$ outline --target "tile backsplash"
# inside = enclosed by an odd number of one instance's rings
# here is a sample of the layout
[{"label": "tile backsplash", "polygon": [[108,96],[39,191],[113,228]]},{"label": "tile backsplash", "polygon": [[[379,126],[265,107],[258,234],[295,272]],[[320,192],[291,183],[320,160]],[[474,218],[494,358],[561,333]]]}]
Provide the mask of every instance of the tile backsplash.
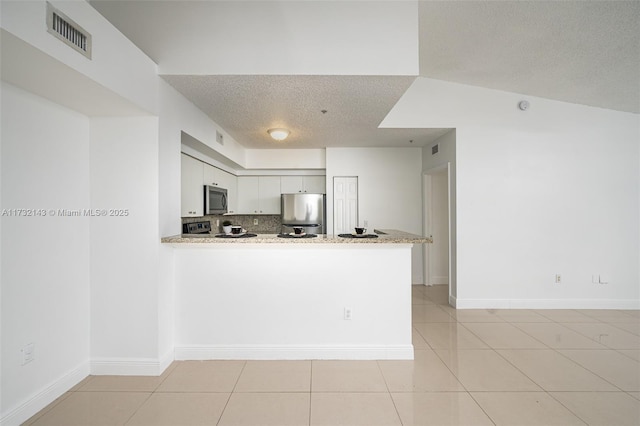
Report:
[{"label": "tile backsplash", "polygon": [[[203,217],[187,218],[182,218],[182,224],[189,223],[198,222],[210,220],[212,232],[217,233],[222,232],[222,223],[227,220],[231,221],[233,225],[242,226],[247,232],[260,234],[277,234],[281,232],[281,219],[280,215],[208,215]],[[216,221],[219,221],[219,226],[216,226]],[[254,220],[258,221],[257,225],[254,224]]]}]

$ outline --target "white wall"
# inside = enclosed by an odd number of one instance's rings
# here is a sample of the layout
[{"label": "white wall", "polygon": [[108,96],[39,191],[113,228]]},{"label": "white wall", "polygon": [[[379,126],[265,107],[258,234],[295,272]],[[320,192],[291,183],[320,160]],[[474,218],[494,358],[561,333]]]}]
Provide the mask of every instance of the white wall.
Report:
[{"label": "white wall", "polygon": [[[219,244],[206,247],[191,247],[181,244],[176,249],[176,359],[410,359],[414,356],[411,344],[411,315],[410,246],[397,244],[275,244]],[[344,307],[352,308],[352,320],[344,320]],[[310,264],[318,265],[314,270]]]},{"label": "white wall", "polygon": [[70,0],[66,1],[50,0],[51,4],[60,10],[92,35],[93,42],[92,59],[88,59],[47,32],[46,25],[46,0],[17,1],[3,0],[1,6],[2,10],[0,21],[2,28],[57,59],[79,73],[88,77],[133,103],[150,112],[157,111],[158,99],[156,65],[94,9],[86,1]]},{"label": "white wall", "polygon": [[[89,246],[90,225],[88,217],[60,217],[56,215],[58,209],[89,209],[90,199],[89,142],[90,127],[88,118],[3,82],[1,86],[2,113],[1,117],[2,183],[1,209],[44,209],[46,216],[16,217],[8,213],[2,216],[2,249],[1,268],[2,286],[1,329],[2,341],[1,386],[2,390],[1,415],[3,424],[19,424],[89,373]],[[35,360],[21,367],[21,348],[28,343],[35,343]]]},{"label": "white wall", "polygon": [[245,167],[248,169],[324,169],[326,166],[326,154],[325,149],[250,149],[246,151],[246,160]]},{"label": "white wall", "polygon": [[127,118],[91,118],[90,156],[91,172],[91,209],[106,209],[109,216],[91,217],[91,361],[93,374],[114,373],[111,364],[150,367],[147,374],[159,374],[158,351],[158,238],[158,121],[157,117],[131,117]]},{"label": "white wall", "polygon": [[[27,276],[41,274],[36,281],[53,284],[40,294],[34,306],[46,319],[39,318],[36,345],[36,362],[22,368],[14,362],[2,362],[2,423],[17,424],[32,415],[89,373],[91,354],[96,356],[92,372],[125,372],[132,367],[137,374],[158,374],[172,357],[173,339],[172,317],[165,307],[172,304],[172,290],[159,285],[158,274],[169,269],[169,275],[163,275],[163,283],[171,282],[172,267],[160,268],[159,262],[172,263],[158,257],[160,242],[158,215],[158,124],[156,118],[139,118],[126,125],[128,135],[118,136],[119,126],[100,128],[98,118],[94,128],[86,114],[101,111],[107,115],[146,114],[143,110],[157,110],[159,79],[155,72],[155,65],[108,23],[86,1],[53,3],[99,39],[100,52],[89,61],[48,34],[44,25],[46,2],[29,2],[2,2],[3,62],[27,54],[23,72],[45,69],[51,71],[48,84],[65,86],[56,91],[44,91],[43,95],[55,94],[56,105],[37,116],[16,108],[15,118],[7,113],[11,108],[2,106],[3,162],[20,164],[21,152],[15,154],[5,148],[5,120],[19,124],[27,117],[31,132],[42,131],[43,135],[30,145],[28,138],[22,138],[20,147],[35,159],[31,164],[23,163],[21,172],[37,181],[37,187],[30,181],[26,190],[20,178],[11,179],[2,167],[3,179],[2,203],[8,202],[7,193],[20,192],[31,205],[35,193],[46,203],[50,194],[57,203],[68,203],[67,208],[120,208],[133,208],[134,214],[124,221],[81,218],[70,218],[69,222],[56,221],[20,235],[20,240],[28,243],[29,255],[19,260],[7,255],[6,246],[14,240],[18,228],[9,233],[5,224],[2,235],[3,253],[2,303],[6,306],[19,306],[29,315],[29,303],[10,291],[12,281],[7,278],[13,267],[23,270]],[[58,119],[60,104],[76,106],[83,120],[61,120],[60,128],[50,129],[50,122]],[[3,328],[10,323],[19,335],[20,344],[31,332],[29,322],[2,319]],[[11,342],[11,334],[2,330],[2,346],[15,358],[16,342]],[[87,188],[83,203],[67,198],[65,190],[75,195],[80,184]],[[84,288],[76,289],[76,279],[66,279],[80,270],[85,271]],[[37,379],[13,380],[37,366]],[[46,86],[35,84],[24,88],[35,94]],[[79,329],[86,334],[75,340],[65,338]],[[90,318],[90,279],[97,278],[91,291],[94,297]],[[72,304],[82,296],[86,299],[81,309]],[[90,140],[97,144],[91,163]],[[90,88],[91,98],[85,100],[83,88]],[[92,354],[89,353],[91,321],[95,332],[91,337]],[[139,239],[131,241],[130,233],[134,228]],[[86,232],[86,239],[79,242],[76,234]],[[32,84],[34,79],[21,79],[21,83]],[[82,143],[73,137],[77,133],[82,134]],[[78,87],[66,84],[73,81],[80,82]],[[32,268],[41,259],[41,269]],[[3,85],[3,102],[8,102]],[[114,294],[116,288],[127,292]],[[15,266],[4,268],[6,261]],[[123,240],[131,245],[123,249]],[[11,313],[3,308],[3,316]],[[60,276],[60,266],[66,275]],[[125,315],[120,317],[120,307]]]},{"label": "white wall", "polygon": [[[173,16],[185,13],[182,2],[154,2],[152,11],[142,2],[128,2],[126,16],[119,23],[138,37],[158,62],[161,74],[231,75],[285,75],[418,75],[418,1],[379,2],[375,1],[325,2],[287,1],[251,2],[222,2],[206,1],[189,3],[189,12],[194,26],[188,31],[173,25]],[[158,23],[156,32],[141,32],[137,24],[146,18],[151,12]],[[165,40],[162,52],[154,51],[150,40]],[[111,2],[103,2],[99,7],[108,13]]]},{"label": "white wall", "polygon": [[[333,177],[338,176],[358,176],[358,186],[359,220],[362,225],[366,219],[368,223],[368,230],[379,229],[396,229],[415,234],[422,235],[422,184],[421,180],[422,162],[422,152],[420,148],[326,148],[327,206],[327,232],[331,233],[333,229]],[[412,253],[412,278],[414,284],[423,283],[422,246],[414,246]]]},{"label": "white wall", "polygon": [[[639,264],[639,178],[640,119],[637,115],[530,97],[531,107],[526,113],[516,108],[521,95],[421,78],[412,85],[382,125],[401,127],[456,127],[457,229],[457,302],[459,307],[555,307],[640,308]],[[611,280],[608,285],[592,284],[591,274],[603,274]],[[554,284],[554,274],[562,274],[562,284]]]}]

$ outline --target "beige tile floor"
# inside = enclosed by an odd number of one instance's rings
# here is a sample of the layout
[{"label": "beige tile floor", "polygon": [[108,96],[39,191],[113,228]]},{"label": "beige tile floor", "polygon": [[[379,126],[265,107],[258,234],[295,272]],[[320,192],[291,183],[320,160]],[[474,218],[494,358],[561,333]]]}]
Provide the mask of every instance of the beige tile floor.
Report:
[{"label": "beige tile floor", "polygon": [[456,310],[447,305],[447,286],[413,286],[413,332],[415,360],[406,361],[175,361],[161,377],[132,377],[90,376],[25,423],[30,426],[57,425],[252,425],[541,425],[640,425],[640,315],[639,311],[595,310]]}]

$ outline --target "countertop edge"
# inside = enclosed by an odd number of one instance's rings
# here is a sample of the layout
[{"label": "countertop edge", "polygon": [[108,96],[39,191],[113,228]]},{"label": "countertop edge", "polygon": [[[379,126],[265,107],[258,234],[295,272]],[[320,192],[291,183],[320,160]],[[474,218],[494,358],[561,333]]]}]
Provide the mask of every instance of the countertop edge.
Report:
[{"label": "countertop edge", "polygon": [[216,238],[215,236],[199,237],[186,237],[182,235],[178,235],[161,238],[161,243],[174,245],[183,244],[188,244],[192,245],[205,244],[209,245],[214,244],[424,244],[428,244],[433,242],[430,237],[425,237],[396,230],[381,229],[376,231],[385,233],[378,235],[378,238],[345,238],[329,235],[320,235],[315,238],[281,238],[274,234],[259,234],[255,237],[245,238]]}]

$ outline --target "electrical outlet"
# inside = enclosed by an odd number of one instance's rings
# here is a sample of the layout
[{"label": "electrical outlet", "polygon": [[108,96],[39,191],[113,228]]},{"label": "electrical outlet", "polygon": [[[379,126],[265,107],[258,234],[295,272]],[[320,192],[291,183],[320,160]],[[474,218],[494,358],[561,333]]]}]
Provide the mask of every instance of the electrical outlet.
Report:
[{"label": "electrical outlet", "polygon": [[368,226],[368,220],[364,220],[363,223],[363,225],[366,229]]},{"label": "electrical outlet", "polygon": [[253,225],[258,225],[258,220],[256,217],[253,221]]},{"label": "electrical outlet", "polygon": [[35,345],[34,343],[30,343],[26,345],[21,349],[21,365],[25,365],[35,359]]},{"label": "electrical outlet", "polygon": [[352,309],[348,307],[345,307],[344,310],[344,320],[351,320],[352,318]]},{"label": "electrical outlet", "polygon": [[219,219],[216,219],[216,227],[219,227],[220,223],[219,224]]},{"label": "electrical outlet", "polygon": [[559,283],[557,284],[561,283],[561,276],[560,274],[556,274],[555,277],[555,283]]}]

